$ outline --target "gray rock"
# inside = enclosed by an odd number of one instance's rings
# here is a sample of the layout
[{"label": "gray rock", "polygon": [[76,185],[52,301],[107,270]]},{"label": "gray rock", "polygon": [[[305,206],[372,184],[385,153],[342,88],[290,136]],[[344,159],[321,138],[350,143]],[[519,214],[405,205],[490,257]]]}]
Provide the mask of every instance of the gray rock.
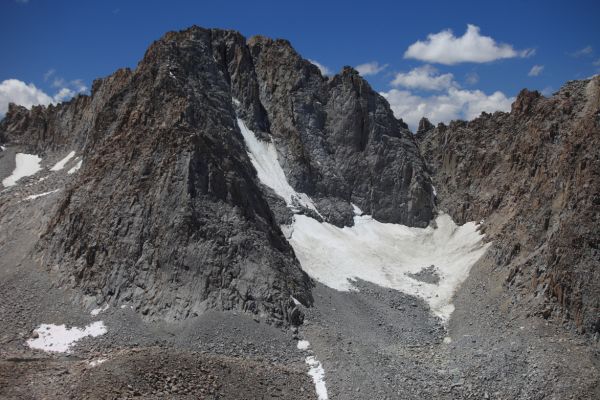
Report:
[{"label": "gray rock", "polygon": [[546,98],[537,92],[522,90],[509,113],[484,114],[469,122],[457,121],[428,130],[420,140],[420,148],[432,172],[441,209],[449,213],[459,223],[485,220],[481,229],[494,244],[488,252],[487,262],[506,271],[506,283],[513,296],[516,307],[524,310],[533,307],[538,315],[549,319],[555,308],[580,331],[593,335],[600,330],[600,293],[599,244],[600,186],[598,149],[600,145],[600,76],[591,79],[569,82],[552,97]]}]

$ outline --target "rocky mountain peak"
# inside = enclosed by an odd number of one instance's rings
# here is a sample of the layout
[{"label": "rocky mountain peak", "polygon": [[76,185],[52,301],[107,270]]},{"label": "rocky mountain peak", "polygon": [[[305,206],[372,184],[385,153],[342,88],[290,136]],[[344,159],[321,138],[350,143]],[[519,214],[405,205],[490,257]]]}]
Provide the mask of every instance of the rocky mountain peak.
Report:
[{"label": "rocky mountain peak", "polygon": [[435,128],[435,127],[427,118],[423,117],[419,122],[416,134],[417,139],[419,139],[423,137],[427,132]]},{"label": "rocky mountain peak", "polygon": [[[0,125],[0,135],[10,143],[22,145],[38,153],[73,150],[82,155],[82,168],[61,195],[36,250],[61,285],[77,288],[80,300],[112,304],[130,304],[148,318],[183,319],[211,309],[236,309],[260,315],[276,324],[301,323],[301,315],[291,296],[305,305],[311,304],[311,281],[301,268],[281,229],[298,212],[338,226],[353,225],[354,205],[383,222],[395,222],[413,226],[427,226],[435,211],[431,183],[416,144],[406,126],[394,117],[387,102],[350,67],[328,81],[313,64],[301,57],[287,41],[256,36],[247,40],[238,32],[194,27],[178,32],[170,32],[151,44],[135,70],[122,69],[93,83],[91,96],[82,96],[56,106],[27,109],[13,106]],[[310,197],[314,210],[299,204],[292,210],[281,197],[259,179],[240,128],[242,123],[261,141],[274,146],[279,163],[292,190]]]},{"label": "rocky mountain peak", "polygon": [[531,111],[537,101],[542,95],[537,91],[530,91],[526,89],[522,89],[519,93],[515,101],[511,106],[511,110],[513,114],[525,114]]}]

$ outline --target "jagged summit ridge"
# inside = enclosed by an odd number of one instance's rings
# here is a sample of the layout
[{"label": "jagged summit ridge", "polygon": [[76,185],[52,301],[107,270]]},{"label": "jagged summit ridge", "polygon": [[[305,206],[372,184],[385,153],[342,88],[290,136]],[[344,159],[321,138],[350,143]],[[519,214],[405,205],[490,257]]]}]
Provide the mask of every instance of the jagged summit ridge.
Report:
[{"label": "jagged summit ridge", "polygon": [[431,170],[441,209],[447,211],[457,222],[485,219],[484,231],[495,244],[489,252],[495,256],[488,261],[505,270],[506,285],[515,297],[515,302],[526,304],[532,314],[572,322],[581,331],[593,334],[600,332],[599,310],[600,306],[600,270],[598,266],[598,220],[600,213],[600,160],[598,153],[600,134],[600,75],[586,80],[569,82],[551,97],[546,98],[536,91],[522,90],[513,105],[510,113],[485,114],[469,122],[458,121],[429,130],[420,137],[420,148]]}]

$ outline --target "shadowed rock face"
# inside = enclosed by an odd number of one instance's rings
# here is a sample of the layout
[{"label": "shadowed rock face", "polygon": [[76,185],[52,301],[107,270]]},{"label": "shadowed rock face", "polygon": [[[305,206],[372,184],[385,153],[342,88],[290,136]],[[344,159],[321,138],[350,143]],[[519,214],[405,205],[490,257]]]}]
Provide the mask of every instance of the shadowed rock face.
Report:
[{"label": "shadowed rock face", "polygon": [[282,166],[293,188],[312,196],[323,218],[338,225],[352,224],[352,202],[382,221],[426,226],[434,212],[431,184],[416,144],[405,125],[394,118],[388,105],[352,68],[331,79],[323,78],[317,68],[296,54],[288,42],[257,37],[247,41],[236,32],[195,28],[169,33],[151,45],[135,70],[124,69],[94,83],[91,96],[80,96],[58,106],[25,108],[12,105],[0,126],[0,138],[39,154],[59,150],[75,149],[83,153],[83,166],[61,198],[56,212],[37,246],[44,264],[55,272],[62,285],[80,288],[80,294],[115,304],[131,304],[150,318],[182,319],[212,309],[235,309],[264,314],[275,323],[301,323],[301,317],[290,296],[310,305],[312,285],[278,227],[291,216],[278,197],[258,181],[236,121],[239,116],[261,138],[275,142]]},{"label": "shadowed rock face", "polygon": [[600,76],[589,80],[569,82],[554,96],[545,98],[536,92],[522,91],[513,105],[511,113],[485,114],[470,122],[456,122],[425,131],[420,137],[420,148],[432,171],[440,208],[447,211],[458,222],[485,219],[484,229],[494,245],[491,250],[497,267],[507,269],[507,285],[515,295],[514,301],[547,318],[571,321],[582,331],[590,333],[600,332],[600,122]]}]

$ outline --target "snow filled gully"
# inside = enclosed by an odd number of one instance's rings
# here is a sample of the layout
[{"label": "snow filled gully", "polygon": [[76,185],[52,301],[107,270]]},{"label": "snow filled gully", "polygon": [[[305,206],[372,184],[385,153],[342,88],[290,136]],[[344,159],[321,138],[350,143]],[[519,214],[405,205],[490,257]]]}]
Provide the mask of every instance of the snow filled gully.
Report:
[{"label": "snow filled gully", "polygon": [[[427,302],[432,312],[446,323],[454,310],[452,296],[458,287],[468,276],[470,269],[485,252],[491,243],[483,243],[484,235],[479,233],[477,223],[470,222],[458,227],[448,215],[441,214],[436,218],[435,223],[426,228],[413,228],[399,224],[382,223],[363,213],[357,206],[352,205],[355,213],[354,226],[341,228],[325,222],[320,222],[308,216],[295,213],[292,225],[280,227],[293,248],[302,268],[314,279],[334,289],[342,291],[357,290],[353,282],[359,279],[421,298]],[[259,140],[239,117],[237,122],[246,144],[248,154],[261,182],[272,189],[285,200],[289,208],[295,212],[298,205],[318,211],[308,195],[296,192],[289,184],[278,160],[276,148],[273,143]],[[309,366],[309,374],[313,378],[319,399],[326,399],[325,371],[315,356],[308,356],[305,361]],[[299,341],[298,348],[308,351],[308,342]]]}]

